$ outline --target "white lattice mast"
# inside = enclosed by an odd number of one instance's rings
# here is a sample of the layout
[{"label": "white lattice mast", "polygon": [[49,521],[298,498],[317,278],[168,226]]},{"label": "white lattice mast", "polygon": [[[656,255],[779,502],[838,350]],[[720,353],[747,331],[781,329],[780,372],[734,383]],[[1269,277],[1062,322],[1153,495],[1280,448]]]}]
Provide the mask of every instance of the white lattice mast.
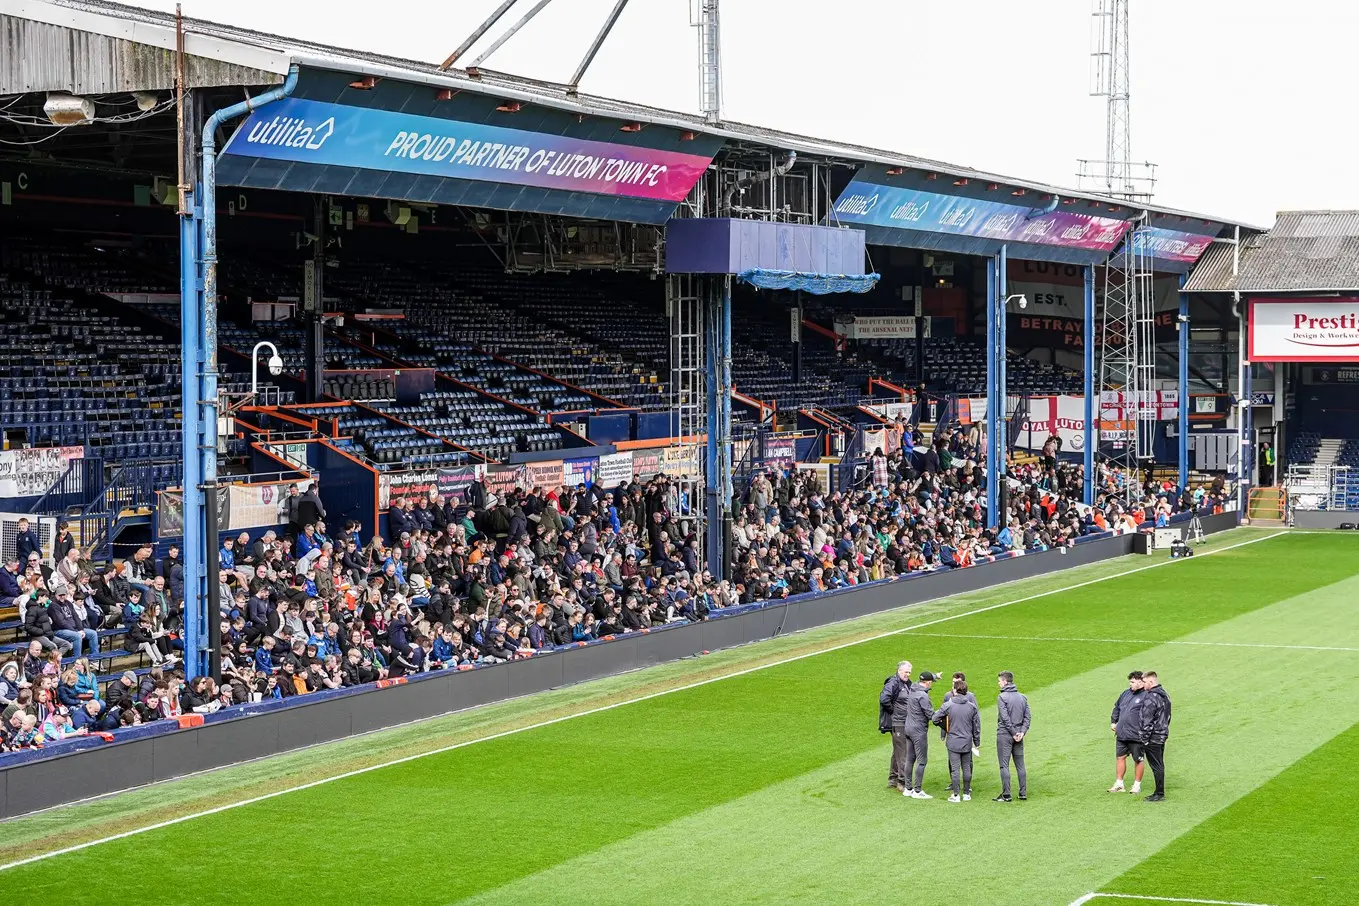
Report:
[{"label": "white lattice mast", "polygon": [[[1145,214],[1139,214],[1121,247],[1110,257],[1105,269],[1099,355],[1098,386],[1101,396],[1099,419],[1102,424],[1114,423],[1110,431],[1096,431],[1100,450],[1126,477],[1123,496],[1128,500],[1140,496],[1140,482],[1132,479],[1151,456],[1155,413],[1151,406],[1156,383],[1152,260],[1143,252],[1139,234],[1145,224]],[[1149,204],[1155,185],[1155,165],[1133,162],[1130,107],[1131,51],[1129,21],[1130,0],[1096,0],[1092,20],[1092,95],[1106,98],[1105,159],[1079,161],[1078,177],[1083,188],[1139,205]]]},{"label": "white lattice mast", "polygon": [[708,123],[720,123],[722,102],[720,25],[719,20],[719,0],[691,0],[691,23],[698,31],[700,81],[700,111]]}]

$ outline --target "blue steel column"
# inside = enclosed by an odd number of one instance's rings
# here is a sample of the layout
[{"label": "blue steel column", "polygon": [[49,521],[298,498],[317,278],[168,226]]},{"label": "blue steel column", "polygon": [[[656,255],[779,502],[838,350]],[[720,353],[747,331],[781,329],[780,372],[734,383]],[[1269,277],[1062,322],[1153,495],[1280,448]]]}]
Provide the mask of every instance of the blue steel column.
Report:
[{"label": "blue steel column", "polygon": [[999,378],[996,357],[997,328],[996,301],[998,282],[995,258],[987,262],[986,311],[986,349],[987,389],[986,434],[986,525],[995,526],[997,516],[1000,463],[999,463],[997,438],[999,431],[998,408],[996,390]]},{"label": "blue steel column", "polygon": [[721,433],[718,439],[718,449],[722,478],[721,519],[719,542],[723,551],[722,564],[725,576],[732,566],[729,562],[731,523],[731,507],[733,495],[731,409],[732,377],[732,276],[725,274],[720,294],[722,334],[721,347],[721,372],[722,384],[719,390],[721,414],[719,425]]},{"label": "blue steel column", "polygon": [[731,277],[699,277],[703,288],[700,294],[705,311],[705,368],[707,379],[708,432],[707,443],[708,478],[707,499],[707,546],[709,570],[716,576],[726,576],[731,565],[727,561],[727,541],[730,531],[730,505],[733,494],[731,447]]},{"label": "blue steel column", "polygon": [[[1179,464],[1178,477],[1178,488],[1182,495],[1187,488],[1189,468],[1188,464],[1189,406],[1189,354],[1190,344],[1189,297],[1181,291],[1179,299],[1178,342],[1178,459]],[[1180,287],[1182,291],[1187,279],[1187,275],[1181,275]]]},{"label": "blue steel column", "polygon": [[713,295],[707,291],[707,277],[694,278],[703,288],[699,293],[704,328],[704,362],[706,389],[706,484],[705,491],[706,503],[705,516],[707,528],[705,543],[707,566],[714,576],[723,577],[722,564],[722,476],[719,440],[721,417],[719,386],[721,350],[720,337],[721,313]]},{"label": "blue steel column", "polygon": [[998,381],[996,391],[999,409],[997,418],[1000,431],[997,436],[998,461],[998,508],[992,520],[998,531],[1006,524],[1007,520],[1001,510],[1008,510],[1008,459],[1009,445],[1007,351],[1007,327],[1008,313],[1006,301],[1008,296],[1008,275],[1007,246],[1001,245],[997,258],[997,291],[995,304],[997,324],[997,359]]},{"label": "blue steel column", "polygon": [[[1253,437],[1253,414],[1251,402],[1253,391],[1251,369],[1251,364],[1247,355],[1247,344],[1243,341],[1239,343],[1240,353],[1239,407],[1240,447],[1238,469],[1240,477],[1239,510],[1243,516],[1248,515],[1250,491],[1253,485],[1254,444]],[[1237,325],[1242,337],[1246,337],[1246,327],[1244,313]]]},{"label": "blue steel column", "polygon": [[[209,623],[219,616],[207,613],[208,583],[217,583],[217,550],[208,550],[206,539],[215,534],[215,526],[210,526],[206,493],[216,494],[218,391],[217,326],[216,133],[227,121],[290,95],[297,86],[299,70],[294,64],[282,86],[213,113],[202,130],[202,182],[195,193],[202,206],[194,223],[181,225],[181,253],[191,252],[194,265],[181,261],[183,344],[182,355],[184,394],[183,427],[185,470],[184,481],[185,669],[188,679],[210,673],[210,660],[206,645]],[[192,240],[184,234],[192,228]]]},{"label": "blue steel column", "polygon": [[204,399],[201,378],[204,362],[202,358],[200,284],[198,267],[201,209],[196,207],[194,193],[187,193],[185,203],[187,214],[180,219],[181,289],[182,421],[181,432],[183,467],[183,564],[185,611],[183,620],[186,669],[192,676],[201,673],[199,659],[191,655],[201,649],[202,639],[199,602],[206,600],[206,554],[204,530],[203,464],[201,454],[203,440],[200,400]]},{"label": "blue steel column", "polygon": [[1093,265],[1087,265],[1084,274],[1084,293],[1083,302],[1084,324],[1084,348],[1083,353],[1084,375],[1083,397],[1084,401],[1084,443],[1083,458],[1085,477],[1083,492],[1083,503],[1093,506],[1095,497],[1095,455],[1099,434],[1097,426],[1098,409],[1096,403],[1095,356],[1096,335],[1095,320],[1095,270]]}]

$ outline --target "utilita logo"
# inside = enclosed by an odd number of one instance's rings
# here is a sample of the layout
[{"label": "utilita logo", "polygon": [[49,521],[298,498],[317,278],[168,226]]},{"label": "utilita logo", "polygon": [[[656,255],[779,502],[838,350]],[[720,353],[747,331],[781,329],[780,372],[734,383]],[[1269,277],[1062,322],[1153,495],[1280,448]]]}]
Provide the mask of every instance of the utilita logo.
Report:
[{"label": "utilita logo", "polygon": [[332,116],[312,126],[305,118],[276,116],[270,120],[257,122],[253,125],[245,138],[249,144],[293,148],[319,149],[334,132],[336,119]]}]

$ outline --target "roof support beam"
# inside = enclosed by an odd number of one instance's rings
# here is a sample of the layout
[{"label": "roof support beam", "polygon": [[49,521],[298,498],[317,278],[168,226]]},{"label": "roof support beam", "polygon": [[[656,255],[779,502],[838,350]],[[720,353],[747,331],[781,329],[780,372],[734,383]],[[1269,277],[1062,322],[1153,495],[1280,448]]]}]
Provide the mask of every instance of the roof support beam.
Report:
[{"label": "roof support beam", "polygon": [[483,63],[497,50],[538,14],[542,10],[553,0],[540,0],[537,4],[533,7],[517,22],[509,29],[495,40],[488,49],[480,55],[466,68],[470,71],[475,70]]},{"label": "roof support beam", "polygon": [[510,8],[514,6],[517,0],[503,0],[502,4],[475,30],[466,38],[463,42],[439,67],[439,71],[446,71],[492,27],[499,21]]},{"label": "roof support beam", "polygon": [[580,82],[602,46],[605,40],[612,30],[629,0],[617,0],[608,18],[596,36],[585,56],[572,77],[567,88],[567,93],[572,95],[577,94]]}]

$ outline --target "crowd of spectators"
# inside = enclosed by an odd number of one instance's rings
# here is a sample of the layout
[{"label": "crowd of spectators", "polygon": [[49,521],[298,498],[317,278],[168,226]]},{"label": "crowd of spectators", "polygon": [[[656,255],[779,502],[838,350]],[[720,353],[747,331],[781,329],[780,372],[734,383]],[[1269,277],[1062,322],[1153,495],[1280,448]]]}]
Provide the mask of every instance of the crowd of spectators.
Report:
[{"label": "crowd of spectators", "polygon": [[[1226,494],[1220,484],[1181,495],[1173,487],[1147,482],[1140,504],[1124,506],[1123,475],[1101,464],[1096,507],[1080,504],[1083,471],[1052,456],[1008,468],[1007,522],[998,532],[987,527],[983,470],[976,429],[943,429],[930,439],[899,425],[901,441],[890,454],[875,449],[858,486],[828,494],[811,470],[773,470],[755,474],[734,504],[730,581],[700,568],[698,528],[687,482],[662,475],[605,487],[517,487],[498,498],[479,479],[456,499],[421,495],[394,499],[387,514],[388,536],[362,537],[357,522],[331,533],[317,486],[284,498],[286,528],[222,539],[219,577],[221,682],[201,677],[186,685],[180,665],[183,572],[176,547],[158,562],[149,546],[104,570],[93,569],[60,533],[56,568],[47,567],[36,550],[6,564],[0,576],[0,605],[17,604],[30,643],[21,657],[0,666],[0,746],[9,749],[269,699],[284,699],[438,670],[505,662],[543,651],[679,621],[697,621],[722,608],[949,567],[965,567],[998,555],[1070,545],[1083,534],[1163,523],[1180,508],[1212,511]],[[124,650],[145,656],[150,672],[126,671],[100,690],[91,658],[100,656],[100,629],[122,629]]]}]

